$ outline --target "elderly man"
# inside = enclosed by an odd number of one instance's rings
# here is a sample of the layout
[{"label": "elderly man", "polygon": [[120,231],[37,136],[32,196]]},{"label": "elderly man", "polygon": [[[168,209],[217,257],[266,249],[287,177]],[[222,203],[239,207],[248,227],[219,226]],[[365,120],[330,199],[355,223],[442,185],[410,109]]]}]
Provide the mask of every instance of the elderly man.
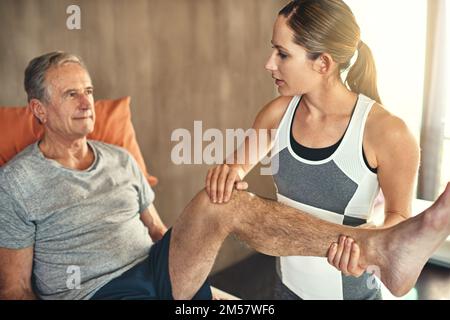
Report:
[{"label": "elderly man", "polygon": [[368,265],[377,265],[381,271],[381,279],[394,294],[403,295],[413,286],[423,266],[431,254],[450,232],[450,186],[431,208],[420,215],[391,228],[379,230],[356,229],[328,223],[276,202],[265,200],[243,191],[235,192],[230,202],[223,204],[212,204],[205,191],[200,191],[186,207],[172,229],[167,231],[152,204],[154,195],[132,157],[121,148],[85,139],[93,129],[95,120],[93,88],[89,74],[80,59],[73,55],[60,52],[53,52],[33,59],[25,71],[25,89],[28,95],[29,107],[45,128],[45,134],[40,141],[29,146],[0,170],[0,298],[5,299],[175,299],[211,299],[211,292],[206,280],[221,245],[228,235],[234,234],[258,251],[271,255],[295,255],[326,256],[330,245],[345,233],[355,242],[340,250],[339,258],[352,274],[361,274]]}]

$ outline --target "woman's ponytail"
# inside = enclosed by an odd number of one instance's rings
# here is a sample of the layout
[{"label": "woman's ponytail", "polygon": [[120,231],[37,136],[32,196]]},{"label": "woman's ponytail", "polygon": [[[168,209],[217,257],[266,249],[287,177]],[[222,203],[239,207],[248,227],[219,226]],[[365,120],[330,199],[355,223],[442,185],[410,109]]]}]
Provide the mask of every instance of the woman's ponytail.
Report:
[{"label": "woman's ponytail", "polygon": [[378,92],[377,85],[377,76],[375,64],[374,59],[372,53],[370,49],[364,42],[360,41],[358,48],[358,56],[356,61],[353,65],[349,71],[345,82],[353,92],[363,94],[381,104],[381,100]]}]

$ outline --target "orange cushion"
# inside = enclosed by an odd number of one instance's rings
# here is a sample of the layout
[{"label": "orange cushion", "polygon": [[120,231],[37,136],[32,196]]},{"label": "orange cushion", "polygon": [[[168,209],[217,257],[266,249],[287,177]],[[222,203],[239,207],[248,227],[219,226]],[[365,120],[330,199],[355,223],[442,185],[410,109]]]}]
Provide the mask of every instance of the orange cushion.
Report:
[{"label": "orange cushion", "polygon": [[[96,118],[96,122],[94,130],[88,137],[88,139],[97,140],[123,147],[129,151],[134,157],[152,187],[157,184],[157,178],[148,174],[144,160],[137,142],[135,132],[131,121],[130,102],[130,97],[124,97],[114,100],[99,100],[95,102]],[[27,146],[37,141],[43,133],[43,126],[39,124],[28,107],[0,107],[0,167],[8,161]]]}]

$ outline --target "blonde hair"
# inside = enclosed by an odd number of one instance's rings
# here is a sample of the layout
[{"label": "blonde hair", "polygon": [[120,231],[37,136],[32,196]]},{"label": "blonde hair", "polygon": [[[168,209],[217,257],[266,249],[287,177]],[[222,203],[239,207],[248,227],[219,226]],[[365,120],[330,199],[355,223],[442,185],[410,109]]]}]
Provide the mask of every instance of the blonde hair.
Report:
[{"label": "blonde hair", "polygon": [[345,82],[354,93],[362,93],[381,104],[381,100],[377,88],[377,77],[374,59],[370,49],[360,38],[360,29],[350,8],[341,0],[296,0],[291,2],[278,13],[288,19],[287,23],[294,33],[294,42],[307,50],[309,59],[315,60],[323,53],[328,53],[339,66],[340,73],[350,68],[352,58],[358,49],[358,58],[348,72]]}]

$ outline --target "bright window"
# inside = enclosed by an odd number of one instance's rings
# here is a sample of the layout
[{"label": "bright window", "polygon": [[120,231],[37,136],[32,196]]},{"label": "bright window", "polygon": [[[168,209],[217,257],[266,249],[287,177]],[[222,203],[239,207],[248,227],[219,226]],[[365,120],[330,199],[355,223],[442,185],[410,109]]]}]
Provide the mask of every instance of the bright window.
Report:
[{"label": "bright window", "polygon": [[427,14],[427,0],[345,0],[352,10],[361,29],[361,39],[372,49],[378,72],[378,87],[383,104],[392,112],[404,120],[419,141],[422,114],[426,48]]},{"label": "bright window", "polygon": [[[445,126],[444,141],[443,152],[443,156],[441,166],[441,171],[440,192],[442,191],[450,180],[450,90],[448,90],[449,83],[445,83],[443,87],[448,87],[446,88],[442,103],[444,103],[446,107]],[[445,51],[446,58],[445,63],[441,67],[445,69],[441,71],[446,75],[446,81],[448,82],[450,78],[450,61],[447,54],[450,54],[450,44],[448,38],[450,35],[450,5],[447,4],[444,9],[444,20],[442,26],[445,30],[444,29],[443,35],[444,39],[442,44]]]}]

